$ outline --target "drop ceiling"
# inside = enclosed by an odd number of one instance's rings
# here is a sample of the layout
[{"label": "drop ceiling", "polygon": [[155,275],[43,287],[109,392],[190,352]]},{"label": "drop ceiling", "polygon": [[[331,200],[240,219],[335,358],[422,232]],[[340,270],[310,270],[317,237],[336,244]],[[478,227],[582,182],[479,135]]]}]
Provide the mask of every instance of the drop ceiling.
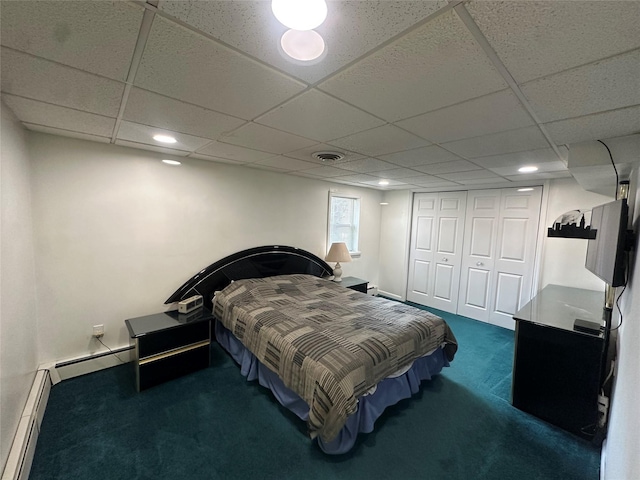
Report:
[{"label": "drop ceiling", "polygon": [[[567,176],[568,144],[640,133],[640,1],[394,1],[390,0],[328,1],[328,18],[317,30],[324,38],[328,51],[321,61],[306,66],[287,60],[277,46],[285,29],[272,15],[269,1],[12,1],[1,1],[2,99],[27,129],[159,152],[176,157],[194,158],[379,189],[454,188],[469,185],[505,185]],[[311,156],[316,151],[339,151],[344,158],[328,163]],[[163,146],[151,138],[156,133],[172,134],[178,142]],[[538,173],[521,174],[516,170],[527,163],[539,166]]]}]

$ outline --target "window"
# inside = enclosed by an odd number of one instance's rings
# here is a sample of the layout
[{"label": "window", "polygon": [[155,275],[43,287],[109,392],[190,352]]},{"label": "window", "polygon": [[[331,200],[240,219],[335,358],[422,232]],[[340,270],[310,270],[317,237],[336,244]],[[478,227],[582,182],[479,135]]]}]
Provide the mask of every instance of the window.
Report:
[{"label": "window", "polygon": [[334,242],[345,242],[351,255],[358,253],[360,206],[360,197],[330,194],[329,205],[329,245]]}]

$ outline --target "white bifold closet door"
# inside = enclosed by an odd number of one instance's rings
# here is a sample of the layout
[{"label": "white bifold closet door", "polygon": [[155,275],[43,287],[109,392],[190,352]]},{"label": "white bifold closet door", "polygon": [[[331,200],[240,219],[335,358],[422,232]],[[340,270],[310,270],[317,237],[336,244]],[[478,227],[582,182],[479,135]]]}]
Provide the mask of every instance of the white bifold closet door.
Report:
[{"label": "white bifold closet door", "polygon": [[463,253],[457,314],[508,328],[515,329],[512,315],[531,299],[542,190],[541,186],[529,191],[519,191],[515,189],[495,189],[469,192],[467,203]]},{"label": "white bifold closet door", "polygon": [[463,239],[467,192],[429,193],[414,194],[412,221],[410,258],[407,300],[456,314],[461,267]]}]

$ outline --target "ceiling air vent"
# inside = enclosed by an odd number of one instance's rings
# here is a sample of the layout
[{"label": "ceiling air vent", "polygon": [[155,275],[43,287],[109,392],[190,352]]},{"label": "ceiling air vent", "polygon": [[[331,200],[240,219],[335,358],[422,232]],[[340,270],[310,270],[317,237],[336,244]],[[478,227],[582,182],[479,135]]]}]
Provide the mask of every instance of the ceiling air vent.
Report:
[{"label": "ceiling air vent", "polygon": [[314,159],[321,160],[322,162],[329,163],[335,162],[344,158],[344,155],[338,152],[322,151],[320,152],[316,152],[311,155]]}]

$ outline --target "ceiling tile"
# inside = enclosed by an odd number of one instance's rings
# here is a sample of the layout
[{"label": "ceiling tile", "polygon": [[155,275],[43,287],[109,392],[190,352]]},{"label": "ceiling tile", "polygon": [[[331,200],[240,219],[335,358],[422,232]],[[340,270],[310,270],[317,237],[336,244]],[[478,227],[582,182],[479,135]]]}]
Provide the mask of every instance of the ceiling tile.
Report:
[{"label": "ceiling tile", "polygon": [[549,147],[549,145],[537,126],[533,127],[526,127],[521,129],[493,134],[474,138],[456,141],[443,144],[442,146],[463,157],[470,158],[508,153]]},{"label": "ceiling tile", "polygon": [[27,123],[23,123],[25,127],[29,130],[60,136],[105,143],[110,143],[111,138],[88,134],[75,131],[67,130],[51,127]]},{"label": "ceiling tile", "polygon": [[248,54],[310,83],[314,83],[375,48],[381,43],[403,31],[447,4],[446,0],[430,1],[387,0],[381,1],[328,1],[328,16],[324,23],[316,29],[325,40],[327,54],[321,62],[302,65],[290,60],[279,48],[280,37],[288,29],[275,20],[268,1],[170,1],[162,0],[158,6],[161,10]]},{"label": "ceiling tile", "polygon": [[[122,121],[117,134],[117,139],[156,146],[164,149],[171,150],[193,151],[209,143],[209,139],[189,135],[130,122],[126,121]],[[173,144],[163,144],[154,140],[153,135],[160,134],[173,136],[178,141]]]},{"label": "ceiling tile", "polygon": [[151,151],[162,153],[174,156],[187,156],[191,152],[182,150],[166,148],[127,140],[116,139],[115,144],[118,145],[133,148]]},{"label": "ceiling tile", "polygon": [[640,48],[638,50],[527,83],[521,86],[523,92],[529,100],[533,109],[543,123],[563,119],[640,104]]},{"label": "ceiling tile", "polygon": [[3,92],[102,115],[116,117],[118,113],[124,89],[124,85],[115,81],[67,67],[12,50],[3,47],[1,51],[2,65],[1,83]]},{"label": "ceiling tile", "polygon": [[223,158],[243,163],[249,163],[272,157],[274,154],[244,147],[216,141],[209,144],[199,149],[196,153],[210,156]]},{"label": "ceiling tile", "polygon": [[328,178],[342,176],[347,175],[351,172],[336,167],[328,166],[323,166],[325,165],[302,171],[307,175],[317,177],[323,177]]},{"label": "ceiling tile", "polygon": [[393,164],[404,167],[412,167],[461,159],[460,157],[436,145],[427,146],[386,155],[378,156],[378,158]]},{"label": "ceiling tile", "polygon": [[522,174],[510,176],[506,176],[507,179],[514,182],[531,181],[544,180],[549,179],[562,178],[566,178],[573,177],[569,171],[558,171],[556,172],[550,172],[538,173],[522,175]]},{"label": "ceiling tile", "polygon": [[[534,165],[538,167],[538,174],[542,173],[567,171],[567,167],[565,163],[564,163],[559,160],[551,162],[537,163]],[[504,176],[509,176],[528,175],[517,172],[521,165],[513,165],[509,166],[490,168],[491,171],[499,175]]]},{"label": "ceiling tile", "polygon": [[245,123],[243,120],[200,107],[182,102],[137,88],[133,88],[128,98],[123,118],[133,122],[167,129],[175,132],[179,132],[206,138],[215,139]]},{"label": "ceiling tile", "polygon": [[22,122],[51,127],[104,137],[111,137],[115,123],[115,119],[71,109],[11,95],[3,94],[2,98],[5,103],[16,115]]},{"label": "ceiling tile", "polygon": [[500,178],[500,177],[490,171],[482,169],[484,170],[478,170],[462,172],[450,173],[446,173],[438,175],[440,177],[444,179],[459,182],[470,180]]},{"label": "ceiling tile", "polygon": [[459,185],[458,183],[441,179],[442,178],[432,177],[427,175],[423,176],[414,177],[410,179],[406,179],[407,182],[414,185],[419,186],[431,188],[450,187],[454,186]]},{"label": "ceiling tile", "polygon": [[325,141],[341,137],[385,124],[385,122],[373,116],[319,91],[314,89],[307,92],[282,105],[256,120],[257,123],[288,131],[302,136],[320,141]]},{"label": "ceiling tile", "polygon": [[263,166],[271,168],[276,168],[287,171],[307,170],[316,166],[312,163],[303,161],[279,155],[263,160],[258,161],[253,163],[252,166],[255,165]]},{"label": "ceiling tile", "polygon": [[126,80],[141,24],[144,8],[129,2],[124,2],[10,1],[2,3],[1,27],[2,33],[2,45],[93,73],[121,81]]},{"label": "ceiling tile", "polygon": [[466,160],[456,160],[452,161],[422,166],[413,167],[415,170],[432,175],[439,175],[443,173],[451,173],[478,170],[482,168]]},{"label": "ceiling tile", "polygon": [[384,170],[389,170],[393,168],[393,165],[389,164],[386,162],[376,159],[372,158],[366,158],[362,159],[356,160],[339,164],[339,168],[346,170],[362,173],[367,173],[376,172]]},{"label": "ceiling tile", "polygon": [[329,142],[333,145],[353,151],[373,156],[382,155],[424,146],[430,143],[423,139],[405,131],[393,125],[388,124],[383,126],[375,128]]},{"label": "ceiling tile", "polygon": [[315,144],[316,142],[308,139],[254,123],[248,123],[227,136],[220,139],[225,142],[275,154],[282,154],[298,150]]},{"label": "ceiling tile", "polygon": [[548,132],[556,143],[561,144],[567,144],[627,135],[640,132],[640,106],[630,107],[596,114],[548,123],[544,125]]},{"label": "ceiling tile", "polygon": [[191,153],[188,158],[193,158],[210,161],[218,163],[224,163],[234,165],[243,165],[248,162],[242,162],[229,159],[216,157],[214,156],[206,155],[198,153]]},{"label": "ceiling tile", "polygon": [[458,180],[458,184],[459,183],[463,185],[486,185],[503,184],[507,184],[511,183],[510,180],[500,177],[494,177],[496,178],[490,177],[492,178],[488,178],[468,179]]},{"label": "ceiling tile", "polygon": [[[559,160],[555,151],[549,147],[544,149],[534,150],[476,158],[472,159],[473,163],[487,169],[491,169],[509,167],[514,167],[518,168],[527,165],[538,165],[550,162],[554,163]],[[565,165],[568,151],[566,147],[560,145],[559,149],[561,153],[565,155]]]},{"label": "ceiling tile", "polygon": [[254,61],[214,41],[186,29],[156,15],[135,81],[137,86],[213,110],[244,119],[252,119],[277,105],[305,88],[303,84]]},{"label": "ceiling tile", "polygon": [[358,183],[371,182],[377,186],[380,179],[372,175],[362,174],[354,174],[350,175],[346,175],[335,177],[335,181],[344,181],[352,183]]},{"label": "ceiling tile", "polygon": [[435,143],[442,143],[455,140],[485,135],[527,126],[535,124],[511,90],[504,90],[499,92],[491,94],[409,119],[397,122],[397,125],[425,138]]},{"label": "ceiling tile", "polygon": [[448,11],[421,27],[369,56],[320,85],[321,89],[389,121],[396,121],[506,88],[506,84],[463,24],[452,11]]},{"label": "ceiling tile", "polygon": [[373,172],[370,174],[376,177],[387,179],[405,179],[416,176],[420,174],[413,170],[406,168],[397,168],[393,169]]},{"label": "ceiling tile", "polygon": [[384,185],[379,184],[380,179],[376,178],[372,180],[360,181],[359,183],[384,190],[400,188],[410,188],[411,184],[403,181],[397,180],[387,180],[388,184]]},{"label": "ceiling tile", "polygon": [[591,62],[640,47],[640,36],[637,28],[640,23],[640,1],[473,1],[465,4],[480,29],[512,75],[520,83]]}]

